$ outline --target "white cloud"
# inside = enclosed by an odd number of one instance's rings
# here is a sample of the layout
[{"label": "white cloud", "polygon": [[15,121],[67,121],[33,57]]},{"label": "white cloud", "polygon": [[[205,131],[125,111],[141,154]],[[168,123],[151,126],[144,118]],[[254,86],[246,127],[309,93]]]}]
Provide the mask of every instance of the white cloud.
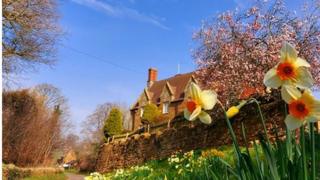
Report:
[{"label": "white cloud", "polygon": [[160,22],[159,18],[152,16],[145,15],[138,11],[137,10],[121,6],[116,6],[109,3],[98,1],[100,0],[70,0],[75,3],[99,10],[110,16],[117,17],[121,17],[128,18],[142,22],[148,23],[166,30],[170,30],[168,29],[170,28]]}]

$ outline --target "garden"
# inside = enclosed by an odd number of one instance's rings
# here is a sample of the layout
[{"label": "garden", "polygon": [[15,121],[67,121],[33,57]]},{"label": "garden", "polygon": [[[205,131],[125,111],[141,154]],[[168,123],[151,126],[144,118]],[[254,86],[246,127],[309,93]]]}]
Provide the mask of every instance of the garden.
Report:
[{"label": "garden", "polygon": [[[197,150],[184,153],[178,152],[167,159],[151,161],[143,165],[132,167],[128,169],[119,169],[114,172],[102,175],[98,173],[92,173],[85,179],[310,179],[314,180],[320,176],[320,136],[314,125],[320,120],[320,101],[313,96],[310,89],[313,84],[313,79],[311,74],[308,70],[310,64],[306,61],[298,56],[297,52],[291,44],[284,42],[280,52],[280,60],[278,64],[267,72],[264,77],[263,82],[266,87],[276,89],[280,88],[281,97],[285,104],[285,118],[284,120],[286,127],[285,139],[276,136],[275,142],[269,139],[265,124],[265,120],[258,101],[253,98],[240,101],[238,105],[225,109],[224,105],[219,101],[217,93],[212,90],[201,90],[199,86],[194,83],[192,83],[187,92],[189,98],[184,111],[185,120],[194,121],[198,119],[205,124],[211,124],[213,118],[205,111],[213,109],[216,105],[221,107],[225,113],[225,121],[229,131],[233,143],[232,147],[222,147],[219,149],[213,149]],[[246,131],[245,126],[242,126],[242,136],[245,140],[245,148],[239,145],[230,121],[235,116],[240,112],[242,107],[249,103],[253,103],[257,104],[257,109],[260,115],[260,120],[263,126],[262,133],[257,141],[249,142],[246,139]]]}]

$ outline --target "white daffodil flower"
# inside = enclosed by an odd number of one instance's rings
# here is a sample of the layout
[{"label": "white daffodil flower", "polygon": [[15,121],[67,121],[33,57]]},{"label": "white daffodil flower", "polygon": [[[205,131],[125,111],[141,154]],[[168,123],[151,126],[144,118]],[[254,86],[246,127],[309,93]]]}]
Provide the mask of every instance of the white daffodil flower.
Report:
[{"label": "white daffodil flower", "polygon": [[184,111],[184,116],[187,120],[192,121],[193,121],[199,117],[200,121],[206,124],[211,124],[212,120],[209,114],[203,111],[204,110],[209,110],[213,109],[213,108],[217,102],[217,93],[211,90],[207,90],[201,91],[200,87],[196,84],[192,82],[187,91],[187,97],[189,98],[186,104],[186,108]]},{"label": "white daffodil flower", "polygon": [[272,88],[278,88],[282,86],[282,91],[286,91],[288,86],[283,86],[284,85],[293,85],[300,88],[304,89],[308,89],[313,85],[314,81],[311,74],[308,70],[310,66],[308,62],[301,58],[297,57],[297,52],[289,43],[285,43],[281,49],[280,54],[280,62],[273,68],[268,71],[265,76],[263,81],[266,86]]},{"label": "white daffodil flower", "polygon": [[320,120],[320,101],[315,99],[310,90],[305,90],[301,95],[301,92],[297,89],[293,87],[288,87],[291,88],[292,95],[286,96],[282,98],[288,103],[289,109],[289,113],[286,118],[285,120],[286,126],[287,124],[288,129],[293,130],[298,128],[306,123],[311,122],[316,122]]}]

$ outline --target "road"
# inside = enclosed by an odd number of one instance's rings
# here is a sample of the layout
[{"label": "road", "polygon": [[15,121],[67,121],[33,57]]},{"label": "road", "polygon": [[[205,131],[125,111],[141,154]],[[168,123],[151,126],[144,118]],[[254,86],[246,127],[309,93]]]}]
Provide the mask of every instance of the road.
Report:
[{"label": "road", "polygon": [[85,175],[84,177],[84,175],[69,173],[66,173],[67,179],[68,180],[84,180]]}]

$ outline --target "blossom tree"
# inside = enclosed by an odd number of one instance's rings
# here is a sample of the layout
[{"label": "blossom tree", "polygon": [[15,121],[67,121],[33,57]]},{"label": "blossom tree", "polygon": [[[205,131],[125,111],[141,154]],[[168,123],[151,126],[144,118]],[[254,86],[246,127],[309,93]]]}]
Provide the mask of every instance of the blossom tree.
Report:
[{"label": "blossom tree", "polygon": [[[263,82],[264,74],[279,62],[279,50],[285,41],[290,43],[297,49],[299,57],[304,59],[312,66],[311,73],[314,78],[315,88],[320,88],[320,24],[320,2],[319,0],[306,3],[300,12],[296,13],[288,10],[284,5],[283,0],[277,0],[273,1],[259,1],[253,6],[243,11],[227,12],[223,13],[214,19],[204,22],[200,30],[193,36],[197,42],[197,46],[194,52],[194,57],[198,67],[196,74],[199,81],[204,88],[208,88],[216,90],[224,104],[229,104],[234,102],[232,100],[244,98],[249,95],[254,93],[265,94],[265,88]],[[231,102],[226,101],[230,98]]]}]

